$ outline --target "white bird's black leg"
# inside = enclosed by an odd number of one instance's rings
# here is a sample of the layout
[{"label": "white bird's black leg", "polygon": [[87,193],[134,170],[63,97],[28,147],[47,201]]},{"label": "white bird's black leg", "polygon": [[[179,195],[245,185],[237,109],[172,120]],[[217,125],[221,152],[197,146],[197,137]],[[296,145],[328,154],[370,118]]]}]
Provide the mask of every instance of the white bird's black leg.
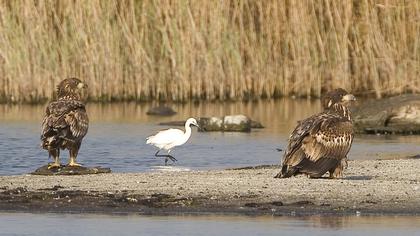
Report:
[{"label": "white bird's black leg", "polygon": [[167,158],[169,158],[174,164],[177,160],[177,159],[168,153],[170,153],[170,149],[167,154]]},{"label": "white bird's black leg", "polygon": [[159,157],[162,156],[157,154],[161,151],[159,149],[155,154],[156,157]]},{"label": "white bird's black leg", "polygon": [[177,160],[176,158],[171,155],[168,154],[168,158],[174,162],[178,161]]},{"label": "white bird's black leg", "polygon": [[169,159],[174,162],[178,161],[177,160],[176,158],[171,155],[167,154],[166,155],[162,154],[160,155],[158,154],[160,151],[159,149],[155,154],[156,157],[165,157],[165,164],[166,166]]}]

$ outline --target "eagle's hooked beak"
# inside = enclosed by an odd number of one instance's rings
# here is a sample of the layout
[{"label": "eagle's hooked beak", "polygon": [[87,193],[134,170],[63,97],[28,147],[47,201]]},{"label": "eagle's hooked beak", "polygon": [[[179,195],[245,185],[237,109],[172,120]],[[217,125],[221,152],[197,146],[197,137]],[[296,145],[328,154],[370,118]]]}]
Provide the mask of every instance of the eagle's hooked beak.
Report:
[{"label": "eagle's hooked beak", "polygon": [[356,101],[356,97],[355,96],[351,94],[348,94],[342,97],[343,102],[344,101]]},{"label": "eagle's hooked beak", "polygon": [[80,82],[77,86],[78,89],[86,88],[87,86],[87,85],[81,82],[81,84]]}]

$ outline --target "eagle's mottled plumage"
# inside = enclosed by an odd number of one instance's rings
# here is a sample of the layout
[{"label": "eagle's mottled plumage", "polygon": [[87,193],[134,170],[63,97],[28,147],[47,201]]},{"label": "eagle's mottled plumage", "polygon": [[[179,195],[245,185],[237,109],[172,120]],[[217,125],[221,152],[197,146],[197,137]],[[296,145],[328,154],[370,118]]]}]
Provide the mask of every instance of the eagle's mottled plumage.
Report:
[{"label": "eagle's mottled plumage", "polygon": [[290,135],[288,146],[283,159],[281,172],[275,177],[287,178],[299,174],[306,174],[312,177],[320,177],[329,171],[331,178],[341,177],[344,166],[347,164],[347,153],[349,152],[353,139],[353,128],[351,116],[348,107],[349,102],[355,100],[354,96],[341,89],[336,89],[326,94],[322,100],[324,111],[299,122],[297,126]]},{"label": "eagle's mottled plumage", "polygon": [[70,78],[62,81],[57,87],[57,100],[48,103],[42,125],[41,146],[48,151],[50,156],[53,156],[55,162],[50,164],[50,167],[59,167],[60,165],[59,157],[60,149],[68,149],[70,154],[69,166],[80,166],[76,162],[76,158],[83,138],[87,133],[89,120],[85,108],[85,104],[81,101],[82,92],[86,87],[86,85],[76,78]]}]

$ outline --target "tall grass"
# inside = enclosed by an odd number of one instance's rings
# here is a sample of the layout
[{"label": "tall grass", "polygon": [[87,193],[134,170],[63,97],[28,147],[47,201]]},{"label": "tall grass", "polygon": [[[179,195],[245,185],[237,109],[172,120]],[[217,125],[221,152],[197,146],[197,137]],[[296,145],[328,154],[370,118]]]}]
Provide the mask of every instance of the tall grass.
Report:
[{"label": "tall grass", "polygon": [[169,0],[142,0],[112,1],[102,0],[74,1],[66,0],[14,1],[0,0],[0,101],[36,102],[51,98],[55,87],[61,79],[71,76],[78,76],[89,84],[91,99],[104,101],[117,100],[168,100],[181,101],[191,99],[250,99],[263,97],[296,96],[319,96],[322,91],[339,86],[357,93],[374,94],[378,97],[406,92],[420,92],[420,1],[380,0],[313,0],[297,1],[289,0],[245,1]]}]

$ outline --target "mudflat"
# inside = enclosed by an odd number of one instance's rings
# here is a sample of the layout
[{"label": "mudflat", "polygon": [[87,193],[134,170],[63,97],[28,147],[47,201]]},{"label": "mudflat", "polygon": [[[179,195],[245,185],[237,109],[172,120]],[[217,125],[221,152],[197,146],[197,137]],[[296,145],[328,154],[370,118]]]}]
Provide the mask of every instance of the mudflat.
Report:
[{"label": "mudflat", "polygon": [[407,215],[420,215],[420,159],[402,159],[400,160],[382,160],[350,161],[342,179],[311,179],[305,176],[299,176],[286,179],[276,179],[272,177],[279,172],[279,166],[263,166],[223,170],[195,171],[165,171],[141,173],[118,173],[72,176],[40,176],[34,175],[0,176],[0,211],[48,212],[89,212],[112,213],[164,214],[191,213],[222,213],[292,215],[402,214]]}]

